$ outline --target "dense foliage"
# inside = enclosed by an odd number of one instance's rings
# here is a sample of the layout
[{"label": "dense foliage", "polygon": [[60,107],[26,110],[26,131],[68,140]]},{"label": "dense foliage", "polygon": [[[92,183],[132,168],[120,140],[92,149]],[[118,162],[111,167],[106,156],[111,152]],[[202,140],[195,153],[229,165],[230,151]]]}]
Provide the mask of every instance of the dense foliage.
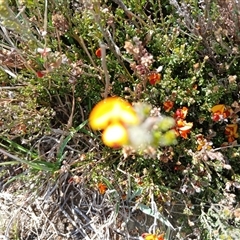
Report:
[{"label": "dense foliage", "polygon": [[[239,97],[240,51],[239,47],[240,35],[240,2],[233,0],[226,1],[168,0],[157,1],[127,0],[102,1],[98,0],[20,1],[0,0],[0,152],[3,183],[8,184],[13,180],[31,183],[26,185],[25,192],[37,191],[39,195],[48,190],[36,191],[37,187],[45,182],[46,175],[53,183],[63,176],[66,185],[84,181],[88,188],[105,195],[116,192],[120,203],[126,201],[161,223],[159,229],[152,228],[147,230],[155,235],[142,235],[146,239],[163,239],[163,235],[157,234],[164,233],[164,239],[237,239],[240,234],[240,175],[239,116],[240,106]],[[124,146],[120,148],[111,148],[103,145],[100,131],[93,131],[88,124],[89,115],[95,105],[103,99],[117,96],[132,104],[144,120],[157,117],[169,117],[174,120],[174,127],[169,125],[176,134],[177,144],[152,144],[137,150],[131,146]],[[159,127],[153,131],[154,139],[159,139]],[[137,135],[134,141],[134,133],[131,137],[132,143],[139,140]],[[144,232],[135,232],[132,236],[141,236]],[[139,102],[143,106],[137,109]],[[153,211],[153,202],[157,207]],[[116,212],[121,215],[121,209]]]}]

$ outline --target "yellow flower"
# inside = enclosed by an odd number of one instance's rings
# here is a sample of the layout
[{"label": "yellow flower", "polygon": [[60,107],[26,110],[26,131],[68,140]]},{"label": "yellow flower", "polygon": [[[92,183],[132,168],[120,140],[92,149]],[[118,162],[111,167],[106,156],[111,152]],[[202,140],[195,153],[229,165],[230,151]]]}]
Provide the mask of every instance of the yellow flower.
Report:
[{"label": "yellow flower", "polygon": [[214,113],[218,113],[223,114],[223,113],[225,109],[225,105],[221,104],[220,104],[213,106],[211,109],[211,111]]},{"label": "yellow flower", "polygon": [[226,106],[222,104],[219,104],[214,106],[211,108],[212,114],[213,112],[212,119],[215,121],[222,121],[224,119],[228,118],[232,113],[233,112],[232,109],[227,108]]},{"label": "yellow flower", "polygon": [[120,98],[116,97],[111,97],[101,101],[95,106],[90,114],[89,119],[89,123],[90,125],[93,130],[102,130],[107,128],[107,126],[113,123],[121,123],[125,125],[135,125],[139,123],[139,120],[136,113],[131,105],[127,102]]},{"label": "yellow flower", "polygon": [[104,144],[110,147],[117,148],[122,146],[128,144],[129,140],[128,132],[126,127],[133,125],[137,125],[139,122],[139,118],[136,113],[133,107],[127,102],[120,98],[116,97],[111,97],[101,101],[95,106],[90,114],[89,119],[89,124],[93,130],[103,130],[102,137]]},{"label": "yellow flower", "polygon": [[118,148],[128,143],[128,134],[127,130],[124,126],[119,123],[113,123],[107,127],[103,132],[102,137],[103,143],[108,146],[114,148]]},{"label": "yellow flower", "polygon": [[164,240],[164,234],[157,235],[153,234],[146,233],[142,234],[142,238],[145,240]]},{"label": "yellow flower", "polygon": [[206,140],[202,134],[199,134],[195,137],[197,137],[197,142],[198,146],[197,147],[197,151],[199,151],[203,149],[204,146],[207,150],[209,150],[213,147],[212,146],[211,147],[212,143]]}]

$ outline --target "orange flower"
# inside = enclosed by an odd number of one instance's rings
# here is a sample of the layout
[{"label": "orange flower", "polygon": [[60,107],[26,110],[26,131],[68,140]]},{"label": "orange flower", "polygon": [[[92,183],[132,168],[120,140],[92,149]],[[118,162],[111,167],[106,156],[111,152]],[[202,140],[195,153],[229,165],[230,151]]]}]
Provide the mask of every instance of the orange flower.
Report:
[{"label": "orange flower", "polygon": [[141,237],[145,240],[164,240],[164,234],[157,235],[155,234],[143,233]]},{"label": "orange flower", "polygon": [[123,193],[121,196],[122,200],[124,200],[124,202],[127,198],[127,194]]},{"label": "orange flower", "polygon": [[169,112],[172,108],[174,105],[174,103],[172,101],[168,100],[169,101],[165,101],[163,104],[163,107],[166,112]]},{"label": "orange flower", "polygon": [[161,81],[161,74],[156,72],[152,72],[154,73],[150,73],[148,76],[149,83],[152,85],[155,85]]},{"label": "orange flower", "polygon": [[188,112],[188,108],[186,107],[184,107],[180,109],[177,109],[174,115],[174,118],[178,119],[181,118],[181,119],[185,119]]},{"label": "orange flower", "polygon": [[227,126],[226,124],[225,133],[227,136],[229,144],[230,143],[234,141],[236,137],[237,139],[239,135],[237,132],[238,128],[238,125],[236,124],[228,124]]},{"label": "orange flower", "polygon": [[183,107],[182,109],[182,113],[183,117],[181,118],[185,119],[188,112],[188,108],[187,107]]},{"label": "orange flower", "polygon": [[198,134],[200,135],[197,135],[197,141],[198,145],[197,150],[199,151],[204,147],[206,147],[209,151],[212,147],[211,146],[211,142],[208,142],[204,137],[202,134]]},{"label": "orange flower", "polygon": [[[183,130],[179,129],[179,133],[182,138],[187,139],[188,137],[188,135],[186,134],[190,133],[190,129],[192,128],[187,129],[185,130],[186,129]],[[184,126],[184,128],[185,128],[185,127]]]},{"label": "orange flower", "polygon": [[224,119],[228,118],[232,113],[234,111],[231,109],[226,109],[223,114]]},{"label": "orange flower", "polygon": [[180,136],[186,139],[187,139],[188,136],[187,135],[190,131],[193,126],[193,123],[191,122],[187,122],[183,119],[185,119],[188,112],[188,108],[186,107],[184,107],[180,109],[177,109],[174,115],[176,122],[175,132],[177,136]]},{"label": "orange flower", "polygon": [[95,55],[99,58],[101,58],[101,48],[99,48],[95,51]]},{"label": "orange flower", "polygon": [[178,128],[180,128],[184,126],[186,122],[185,120],[181,119],[180,119],[176,121],[176,124]]},{"label": "orange flower", "polygon": [[231,115],[231,109],[227,109],[225,105],[223,104],[219,104],[214,106],[211,108],[212,113],[213,113],[212,117],[213,121],[220,121],[227,118]]},{"label": "orange flower", "polygon": [[176,129],[176,133],[179,137],[179,135],[185,139],[187,139],[188,136],[187,135],[190,131],[193,126],[193,123],[191,122],[186,122],[185,120],[179,119],[178,121],[177,119],[176,125],[177,123]]},{"label": "orange flower", "polygon": [[102,194],[103,195],[106,191],[107,190],[107,186],[103,183],[99,182],[101,183],[98,183],[98,189],[101,195]]}]

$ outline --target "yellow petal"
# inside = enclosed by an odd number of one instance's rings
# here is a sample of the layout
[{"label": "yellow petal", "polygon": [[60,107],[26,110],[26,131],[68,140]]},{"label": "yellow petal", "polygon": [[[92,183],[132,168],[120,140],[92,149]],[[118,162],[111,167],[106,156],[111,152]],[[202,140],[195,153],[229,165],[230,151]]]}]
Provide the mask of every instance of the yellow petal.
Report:
[{"label": "yellow petal", "polygon": [[185,119],[188,112],[188,108],[187,107],[183,107],[182,109],[183,119]]},{"label": "yellow petal", "polygon": [[230,124],[226,125],[226,130],[230,132],[230,131],[234,133],[236,133],[238,128],[238,125],[236,124]]},{"label": "yellow petal", "polygon": [[214,106],[211,108],[212,113],[213,112],[214,113],[218,112],[222,114],[223,113],[225,109],[225,105],[221,104],[219,104]]},{"label": "yellow petal", "polygon": [[122,125],[118,123],[114,123],[110,125],[103,131],[102,138],[104,144],[110,147],[114,148],[118,148],[128,143],[128,134],[126,128]]},{"label": "yellow petal", "polygon": [[105,129],[111,122],[122,122],[123,124],[130,125],[134,125],[138,123],[139,121],[136,113],[131,105],[127,102],[120,98],[115,97],[111,97],[101,101],[95,106],[90,114],[89,119],[89,123],[92,129],[97,130]]},{"label": "yellow petal", "polygon": [[158,235],[158,236],[154,234],[144,234],[141,236],[145,239],[143,240],[164,240],[164,234]]},{"label": "yellow petal", "polygon": [[148,240],[157,240],[156,235],[150,234],[148,235],[143,239]]}]

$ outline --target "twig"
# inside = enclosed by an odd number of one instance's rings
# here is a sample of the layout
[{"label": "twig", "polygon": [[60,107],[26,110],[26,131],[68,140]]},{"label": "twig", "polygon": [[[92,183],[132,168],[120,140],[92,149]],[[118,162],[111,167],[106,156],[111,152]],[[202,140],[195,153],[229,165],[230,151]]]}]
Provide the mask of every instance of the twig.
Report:
[{"label": "twig", "polygon": [[44,47],[45,49],[47,44],[46,41],[47,27],[47,12],[48,4],[47,0],[45,0],[44,11],[44,24],[43,28],[44,30],[42,34],[42,37],[43,35],[45,42]]},{"label": "twig", "polygon": [[9,75],[14,78],[18,78],[16,77],[18,76],[11,71],[5,66],[3,67],[4,66],[0,66],[1,69]]},{"label": "twig", "polygon": [[[130,19],[134,18],[138,20],[141,24],[145,26],[147,25],[143,20],[128,9],[124,3],[120,0],[114,0],[112,1],[119,5],[120,9],[121,7],[125,13],[129,18]],[[137,25],[136,22],[135,24]]]},{"label": "twig", "polygon": [[92,64],[96,69],[97,67],[90,54],[86,46],[82,37],[77,35],[76,33],[73,33],[72,36],[79,44],[84,50],[88,56]]},{"label": "twig", "polygon": [[221,147],[213,149],[211,150],[214,152],[220,150],[222,150],[228,148],[240,147],[240,144],[236,145],[233,145]]},{"label": "twig", "polygon": [[104,98],[107,98],[109,90],[110,80],[109,73],[107,69],[106,56],[106,46],[104,44],[100,44],[101,52],[102,70],[103,69],[105,76],[105,85]]},{"label": "twig", "polygon": [[3,90],[14,90],[22,88],[26,86],[27,85],[20,85],[18,86],[8,86],[0,87],[0,91]]},{"label": "twig", "polygon": [[102,33],[104,38],[107,43],[107,45],[109,48],[113,53],[118,60],[121,65],[125,70],[125,71],[128,75],[129,79],[133,78],[132,77],[129,73],[123,61],[124,60],[131,64],[131,61],[123,56],[121,53],[120,49],[116,44],[113,39],[112,35],[111,35],[110,31],[103,27],[101,23],[101,17],[99,13],[100,12],[92,11],[92,13],[94,17],[95,21],[98,25]]},{"label": "twig", "polygon": [[69,130],[72,126],[74,113],[75,107],[75,85],[73,85],[72,88],[72,105],[71,112],[67,125],[67,130]]}]

